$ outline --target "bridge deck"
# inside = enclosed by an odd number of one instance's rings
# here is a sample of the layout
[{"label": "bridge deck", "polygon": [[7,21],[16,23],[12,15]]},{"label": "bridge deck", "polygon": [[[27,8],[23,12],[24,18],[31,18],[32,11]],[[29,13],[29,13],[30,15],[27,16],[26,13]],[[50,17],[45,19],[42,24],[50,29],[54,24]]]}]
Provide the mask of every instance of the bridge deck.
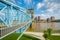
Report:
[{"label": "bridge deck", "polygon": [[20,25],[13,26],[15,27],[5,28],[0,28],[0,37],[2,37],[6,35],[7,34],[11,33],[12,32],[13,33],[14,32],[19,28],[25,25],[27,22],[23,22],[25,23],[21,23]]}]

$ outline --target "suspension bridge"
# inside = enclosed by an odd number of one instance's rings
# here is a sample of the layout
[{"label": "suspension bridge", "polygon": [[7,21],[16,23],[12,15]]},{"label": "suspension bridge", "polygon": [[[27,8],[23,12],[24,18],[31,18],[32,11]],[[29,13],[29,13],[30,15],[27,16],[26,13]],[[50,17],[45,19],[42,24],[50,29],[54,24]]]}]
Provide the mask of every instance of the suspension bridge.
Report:
[{"label": "suspension bridge", "polygon": [[5,0],[0,0],[0,3],[4,5],[5,6],[1,9],[0,10],[0,39],[1,39],[7,36],[8,35],[13,33],[14,32],[20,31],[18,32],[22,34],[16,39],[18,40],[19,40],[19,39],[27,29],[30,25],[31,24],[33,19],[31,19],[31,17],[26,13],[26,9],[16,5],[16,4],[13,3],[9,1]]}]

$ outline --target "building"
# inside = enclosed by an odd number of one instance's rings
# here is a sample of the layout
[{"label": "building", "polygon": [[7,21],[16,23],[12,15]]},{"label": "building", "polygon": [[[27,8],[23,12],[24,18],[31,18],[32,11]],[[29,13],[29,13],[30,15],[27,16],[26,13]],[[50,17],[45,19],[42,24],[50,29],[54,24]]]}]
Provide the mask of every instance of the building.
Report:
[{"label": "building", "polygon": [[40,22],[40,16],[38,16],[37,19],[38,22]]},{"label": "building", "polygon": [[46,21],[49,22],[50,22],[50,18],[47,18]]},{"label": "building", "polygon": [[51,21],[51,22],[55,20],[55,17],[53,16],[52,15],[50,19]]}]

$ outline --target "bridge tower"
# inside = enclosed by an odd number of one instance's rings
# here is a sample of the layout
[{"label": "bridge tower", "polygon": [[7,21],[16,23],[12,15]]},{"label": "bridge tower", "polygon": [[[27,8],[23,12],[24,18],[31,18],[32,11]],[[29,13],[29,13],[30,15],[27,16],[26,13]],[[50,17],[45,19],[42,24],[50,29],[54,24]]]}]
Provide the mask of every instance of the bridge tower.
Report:
[{"label": "bridge tower", "polygon": [[33,8],[31,9],[26,9],[27,14],[30,15],[31,19],[33,20],[31,26],[30,24],[30,28],[34,29],[34,9]]},{"label": "bridge tower", "polygon": [[28,15],[31,14],[31,17],[30,15],[31,19],[34,19],[34,9],[26,9],[26,11]]}]

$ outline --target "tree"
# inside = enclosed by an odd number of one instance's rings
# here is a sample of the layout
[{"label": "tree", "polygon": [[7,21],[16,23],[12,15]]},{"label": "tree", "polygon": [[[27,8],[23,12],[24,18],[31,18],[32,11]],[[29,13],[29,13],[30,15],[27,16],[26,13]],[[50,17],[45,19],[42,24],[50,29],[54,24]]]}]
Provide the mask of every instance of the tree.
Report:
[{"label": "tree", "polygon": [[48,35],[47,31],[44,31],[44,35],[42,36],[46,39],[44,40],[47,40],[48,36]]},{"label": "tree", "polygon": [[52,30],[53,29],[49,28],[47,30],[49,36],[51,36]]},{"label": "tree", "polygon": [[50,38],[52,32],[52,29],[50,28],[48,28],[45,32],[44,30],[44,35],[42,36],[46,39],[45,40],[51,39]]},{"label": "tree", "polygon": [[49,40],[52,33],[52,29],[50,28],[47,29],[48,34],[49,38],[48,36]]}]

